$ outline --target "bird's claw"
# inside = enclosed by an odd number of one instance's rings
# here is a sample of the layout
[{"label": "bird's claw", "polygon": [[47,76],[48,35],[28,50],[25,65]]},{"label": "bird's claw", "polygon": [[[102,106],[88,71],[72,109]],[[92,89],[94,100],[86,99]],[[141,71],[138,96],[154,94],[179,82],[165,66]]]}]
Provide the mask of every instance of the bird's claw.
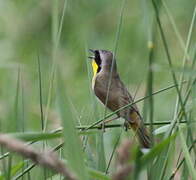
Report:
[{"label": "bird's claw", "polygon": [[124,123],[124,130],[127,131],[128,131],[129,127],[129,124],[126,120]]}]

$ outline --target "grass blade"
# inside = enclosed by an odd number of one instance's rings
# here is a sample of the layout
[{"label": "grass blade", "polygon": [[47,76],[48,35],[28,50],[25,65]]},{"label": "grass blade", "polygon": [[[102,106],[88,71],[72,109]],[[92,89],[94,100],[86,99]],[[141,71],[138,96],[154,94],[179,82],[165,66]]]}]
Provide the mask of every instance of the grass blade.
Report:
[{"label": "grass blade", "polygon": [[192,162],[190,154],[188,148],[186,144],[186,142],[184,138],[183,131],[182,133],[182,129],[183,128],[179,127],[179,133],[180,137],[179,135],[181,142],[180,140],[182,148],[184,156],[185,156],[185,160],[190,174],[192,179],[196,179],[196,173],[193,162]]},{"label": "grass blade", "polygon": [[87,175],[85,166],[84,161],[84,156],[82,150],[81,143],[77,134],[75,127],[75,123],[73,117],[71,117],[70,113],[71,111],[70,106],[67,100],[68,100],[67,96],[63,93],[66,92],[66,88],[63,85],[64,83],[60,75],[61,74],[58,74],[58,78],[57,97],[58,106],[62,120],[63,128],[63,133],[65,141],[65,145],[64,146],[63,151],[68,162],[68,166],[74,171],[81,180],[87,180]]},{"label": "grass blade", "polygon": [[158,155],[167,147],[170,142],[174,140],[177,134],[173,134],[173,135],[165,139],[160,143],[151,149],[150,152],[143,156],[141,158],[140,163],[141,161],[141,166],[143,166],[144,167],[147,163],[152,161],[152,159],[153,159]]},{"label": "grass blade", "polygon": [[90,168],[88,168],[88,172],[91,179],[100,180],[110,180],[110,178],[108,176],[101,172]]}]

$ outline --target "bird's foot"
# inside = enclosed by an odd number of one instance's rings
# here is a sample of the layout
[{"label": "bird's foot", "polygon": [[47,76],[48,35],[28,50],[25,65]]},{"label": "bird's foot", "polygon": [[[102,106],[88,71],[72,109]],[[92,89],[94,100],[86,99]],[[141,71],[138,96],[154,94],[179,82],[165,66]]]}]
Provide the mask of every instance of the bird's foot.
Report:
[{"label": "bird's foot", "polygon": [[124,130],[127,131],[128,131],[129,128],[130,130],[130,126],[129,122],[125,121],[124,124]]}]

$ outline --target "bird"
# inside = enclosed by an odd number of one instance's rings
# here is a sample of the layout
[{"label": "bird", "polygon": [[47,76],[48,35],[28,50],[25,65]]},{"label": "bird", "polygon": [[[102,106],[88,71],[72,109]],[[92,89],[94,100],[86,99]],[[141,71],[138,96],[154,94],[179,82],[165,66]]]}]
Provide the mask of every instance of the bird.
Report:
[{"label": "bird", "polygon": [[117,117],[113,119],[123,118],[125,120],[124,124],[126,129],[132,129],[136,132],[141,148],[150,148],[152,144],[150,136],[148,131],[144,124],[143,120],[139,112],[138,108],[136,104],[131,105],[124,108],[123,107],[134,102],[133,98],[120,78],[117,68],[116,60],[112,52],[107,50],[98,50],[88,49],[93,55],[88,57],[91,61],[93,71],[92,86],[94,93],[101,102],[105,106],[112,111],[117,111],[116,113]]}]

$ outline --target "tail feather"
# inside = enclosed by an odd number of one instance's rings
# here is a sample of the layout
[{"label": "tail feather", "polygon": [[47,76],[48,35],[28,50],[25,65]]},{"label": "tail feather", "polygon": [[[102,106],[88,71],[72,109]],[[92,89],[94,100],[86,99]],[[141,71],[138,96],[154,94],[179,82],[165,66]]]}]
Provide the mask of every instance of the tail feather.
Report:
[{"label": "tail feather", "polygon": [[130,115],[129,119],[128,120],[129,128],[131,125],[131,128],[135,131],[137,136],[140,143],[143,148],[150,148],[152,145],[152,141],[150,137],[149,133],[146,128],[142,120],[140,115],[135,111],[133,111]]},{"label": "tail feather", "polygon": [[134,123],[126,121],[125,122],[125,126],[127,129],[131,129],[130,128],[134,130],[135,131],[141,146],[143,147],[141,148],[151,148],[152,144],[152,143],[149,133],[143,123],[144,122],[140,122],[138,125],[138,123]]},{"label": "tail feather", "polygon": [[136,131],[139,141],[143,148],[150,148],[152,145],[151,139],[147,130],[143,124],[143,123],[141,124],[140,125],[136,130]]}]

